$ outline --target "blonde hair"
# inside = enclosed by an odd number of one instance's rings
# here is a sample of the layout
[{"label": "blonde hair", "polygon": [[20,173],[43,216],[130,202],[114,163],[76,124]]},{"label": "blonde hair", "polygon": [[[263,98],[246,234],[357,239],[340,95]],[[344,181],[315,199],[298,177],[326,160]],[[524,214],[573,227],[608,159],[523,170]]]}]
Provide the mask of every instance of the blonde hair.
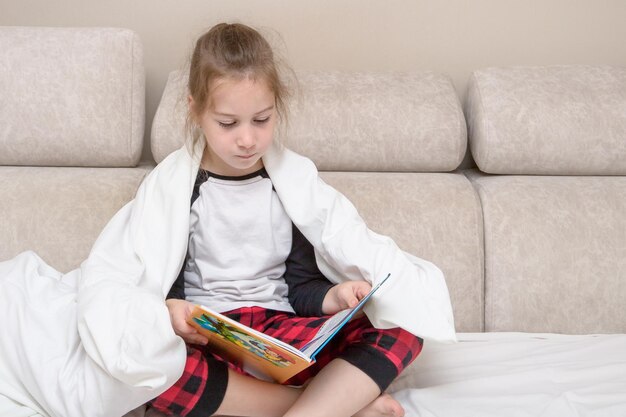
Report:
[{"label": "blonde hair", "polygon": [[290,89],[281,75],[282,66],[279,66],[273,50],[265,38],[256,30],[248,26],[237,23],[232,24],[220,23],[198,38],[191,56],[189,71],[188,91],[194,102],[194,110],[190,108],[187,118],[187,130],[191,139],[191,149],[195,149],[197,143],[201,136],[195,132],[193,119],[212,105],[211,92],[214,81],[220,78],[226,78],[261,80],[265,82],[274,95],[276,110],[281,121],[287,121],[287,109],[286,102],[290,94]]}]

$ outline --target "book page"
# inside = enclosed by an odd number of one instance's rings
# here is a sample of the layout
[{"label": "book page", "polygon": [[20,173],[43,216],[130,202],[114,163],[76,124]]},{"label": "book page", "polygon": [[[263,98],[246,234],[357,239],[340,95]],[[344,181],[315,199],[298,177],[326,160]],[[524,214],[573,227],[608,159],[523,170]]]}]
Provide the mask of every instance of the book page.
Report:
[{"label": "book page", "polygon": [[362,298],[356,306],[351,309],[342,310],[328,319],[316,334],[314,338],[301,348],[302,352],[311,358],[314,359],[316,355],[335,334],[360,310],[369,299],[389,277],[389,273],[380,283],[370,290],[370,291],[366,296]]},{"label": "book page", "polygon": [[337,313],[333,316],[329,318],[319,330],[315,337],[304,346],[301,350],[308,356],[313,357],[315,352],[319,350],[347,321],[346,317],[352,313],[354,309],[347,309],[349,310],[344,310]]}]

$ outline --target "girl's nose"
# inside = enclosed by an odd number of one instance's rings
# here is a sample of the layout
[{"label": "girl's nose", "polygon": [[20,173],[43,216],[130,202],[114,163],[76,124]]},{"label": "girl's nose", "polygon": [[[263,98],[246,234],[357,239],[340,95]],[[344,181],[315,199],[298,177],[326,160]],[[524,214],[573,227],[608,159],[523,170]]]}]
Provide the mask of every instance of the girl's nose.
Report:
[{"label": "girl's nose", "polygon": [[242,128],[237,140],[237,145],[242,148],[247,149],[252,148],[255,143],[255,139],[254,132],[249,128]]}]

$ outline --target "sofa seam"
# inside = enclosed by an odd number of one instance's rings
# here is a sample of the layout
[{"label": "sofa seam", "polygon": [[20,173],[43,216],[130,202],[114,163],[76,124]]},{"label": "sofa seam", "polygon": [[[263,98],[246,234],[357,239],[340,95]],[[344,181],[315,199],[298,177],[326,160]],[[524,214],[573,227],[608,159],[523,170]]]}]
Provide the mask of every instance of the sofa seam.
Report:
[{"label": "sofa seam", "polygon": [[[451,77],[445,73],[438,74],[434,72],[431,72],[432,75],[437,76],[446,81],[446,83],[450,90],[451,95],[454,99],[454,111],[456,118],[456,126],[458,129],[458,133],[457,137],[461,140],[455,144],[455,153],[458,159],[454,162],[454,166],[443,170],[446,172],[453,172],[459,168],[463,161],[468,145],[467,123],[460,98],[459,97]],[[463,142],[465,145],[465,149],[461,154],[461,150],[463,147]],[[441,131],[441,126],[435,129]],[[464,129],[465,131],[465,135],[461,134]]]},{"label": "sofa seam", "polygon": [[[170,81],[171,71],[167,76],[164,87],[161,92],[160,98],[153,118],[151,127],[149,141],[150,151],[154,160],[158,163],[157,159],[157,155],[160,151],[159,147],[155,138],[158,138],[160,134],[160,124],[158,121],[161,117],[162,109],[161,105],[164,99],[167,88]],[[165,158],[158,156],[161,160]]]},{"label": "sofa seam", "polygon": [[[466,153],[469,147],[469,138],[467,122],[461,101],[452,82],[452,80],[448,77],[450,81],[451,88],[455,98],[457,118],[458,126],[461,139],[457,147],[457,154],[460,158],[455,168],[456,170],[462,164]],[[465,149],[461,152],[463,146],[462,141],[465,145]],[[465,134],[463,136],[463,130],[465,130]]]},{"label": "sofa seam", "polygon": [[135,59],[134,55],[135,39],[133,33],[131,37],[130,48],[131,67],[130,82],[130,97],[131,101],[130,106],[130,129],[129,138],[127,144],[128,149],[129,161],[132,165],[133,161],[132,151],[133,133],[133,129],[134,125],[135,97],[136,92],[134,82],[135,84]]},{"label": "sofa seam", "polygon": [[[487,251],[487,247],[485,227],[485,212],[482,198],[480,194],[482,187],[468,176],[468,174],[471,170],[464,170],[463,173],[465,177],[474,191],[474,197],[479,206],[480,214],[480,220],[482,232],[482,245],[480,245],[480,238],[478,243],[482,248],[483,252],[482,257],[482,277],[481,284],[482,304],[481,302],[482,310],[482,317],[483,321],[482,326],[482,332],[486,332],[487,324],[487,295],[486,291],[487,261],[486,257]],[[494,317],[490,317],[491,321]]]},{"label": "sofa seam", "polygon": [[[472,76],[474,82],[473,82],[476,91],[479,110],[483,117],[481,122],[482,126],[482,129],[485,133],[485,141],[490,141],[490,128],[487,117],[488,113],[484,104],[484,100],[480,85],[479,84],[478,75],[475,71]],[[489,149],[492,149],[487,142],[486,146],[483,146],[483,151],[486,168],[489,169]],[[469,133],[468,135],[468,142],[469,140]],[[488,172],[487,170],[482,172]],[[471,153],[471,146],[470,151]]]}]

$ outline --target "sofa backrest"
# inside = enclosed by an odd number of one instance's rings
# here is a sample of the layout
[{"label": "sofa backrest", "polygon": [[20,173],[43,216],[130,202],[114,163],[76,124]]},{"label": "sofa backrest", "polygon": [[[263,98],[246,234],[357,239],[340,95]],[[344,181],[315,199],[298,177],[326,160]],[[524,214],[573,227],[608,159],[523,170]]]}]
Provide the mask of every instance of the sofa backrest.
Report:
[{"label": "sofa backrest", "polygon": [[87,256],[94,241],[106,223],[118,209],[133,197],[138,186],[150,167],[136,167],[142,149],[145,105],[142,48],[137,35],[130,30],[110,28],[72,28],[0,27],[0,202],[0,262],[27,250],[34,250],[52,266],[64,272],[77,267]]},{"label": "sofa backrest", "polygon": [[467,108],[470,146],[479,168],[483,171],[502,175],[487,175],[474,172],[470,176],[478,192],[483,210],[485,254],[485,327],[487,331],[520,331],[574,333],[601,333],[626,332],[624,305],[626,298],[626,126],[626,69],[588,66],[557,66],[559,67],[493,68],[474,72],[469,90]]},{"label": "sofa backrest", "polygon": [[2,97],[0,104],[0,165],[77,166],[109,166],[129,167],[136,166],[141,156],[144,129],[145,93],[142,48],[137,35],[130,30],[109,28],[70,28],[0,27],[0,93]]},{"label": "sofa backrest", "polygon": [[[483,270],[482,221],[478,199],[470,183],[464,175],[454,171],[463,159],[467,145],[465,121],[458,98],[448,77],[433,73],[346,73],[321,71],[297,73],[300,90],[291,106],[288,128],[281,133],[280,140],[289,147],[311,158],[317,165],[324,180],[342,192],[350,199],[373,230],[391,236],[402,249],[435,263],[444,271],[451,295],[458,331],[481,331],[483,327]],[[152,126],[152,151],[157,162],[182,145],[186,110],[185,76],[180,72],[173,72],[170,76]]]}]

